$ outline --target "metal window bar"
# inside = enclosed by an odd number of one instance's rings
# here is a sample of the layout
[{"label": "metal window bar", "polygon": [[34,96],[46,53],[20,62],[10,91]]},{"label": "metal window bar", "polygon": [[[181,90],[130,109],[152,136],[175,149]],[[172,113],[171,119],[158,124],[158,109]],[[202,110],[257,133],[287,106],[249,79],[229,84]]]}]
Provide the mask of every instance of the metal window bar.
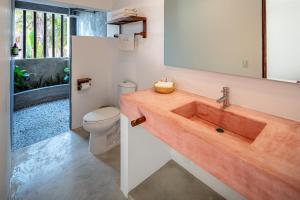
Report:
[{"label": "metal window bar", "polygon": [[52,57],[55,57],[55,14],[52,14]]},{"label": "metal window bar", "polygon": [[33,18],[34,34],[34,48],[33,46],[34,56],[32,57],[36,58],[37,56],[37,14],[35,11],[33,14]]},{"label": "metal window bar", "polygon": [[47,13],[44,13],[44,29],[43,44],[43,48],[44,58],[48,57],[47,56]]},{"label": "metal window bar", "polygon": [[65,56],[64,55],[64,51],[63,49],[64,47],[64,17],[65,16],[61,15],[61,42],[60,40],[61,44],[61,57]]},{"label": "metal window bar", "polygon": [[23,10],[23,57],[25,60],[26,56],[26,10]]}]

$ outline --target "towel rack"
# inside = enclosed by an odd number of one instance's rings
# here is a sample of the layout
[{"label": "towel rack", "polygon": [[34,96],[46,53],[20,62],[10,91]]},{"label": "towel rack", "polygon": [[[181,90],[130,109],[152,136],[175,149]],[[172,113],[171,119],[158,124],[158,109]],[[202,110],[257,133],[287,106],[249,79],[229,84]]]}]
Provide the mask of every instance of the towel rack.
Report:
[{"label": "towel rack", "polygon": [[135,120],[131,121],[131,126],[134,127],[135,127],[145,122],[146,122],[146,117],[144,116],[141,117]]}]

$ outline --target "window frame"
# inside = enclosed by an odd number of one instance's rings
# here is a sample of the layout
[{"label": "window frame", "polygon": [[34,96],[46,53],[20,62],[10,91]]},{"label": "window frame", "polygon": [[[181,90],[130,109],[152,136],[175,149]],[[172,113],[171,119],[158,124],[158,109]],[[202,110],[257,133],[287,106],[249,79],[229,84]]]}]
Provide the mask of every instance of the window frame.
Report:
[{"label": "window frame", "polygon": [[[38,12],[42,14],[44,22],[43,23],[43,58],[58,58],[69,57],[70,55],[64,56],[64,45],[65,39],[68,43],[70,35],[68,32],[66,39],[64,36],[64,19],[67,18],[67,28],[70,22],[69,19],[69,9],[60,7],[38,4],[26,2],[16,1],[15,5],[15,9],[19,9],[22,10],[23,18],[22,16],[23,22],[23,45],[22,43],[23,51],[23,57],[19,59],[37,59],[37,14]],[[27,20],[27,16],[26,18],[27,11],[33,12],[33,29],[34,37],[33,54],[33,58],[27,58],[26,55],[27,47],[26,49]],[[61,28],[60,35],[61,39],[60,40],[60,56],[55,56],[55,38],[56,28],[55,23],[56,15],[60,15],[60,30]],[[52,21],[52,57],[48,57],[47,54],[48,41],[47,40],[47,26],[49,22],[47,16],[48,15],[52,16],[50,21]]]}]

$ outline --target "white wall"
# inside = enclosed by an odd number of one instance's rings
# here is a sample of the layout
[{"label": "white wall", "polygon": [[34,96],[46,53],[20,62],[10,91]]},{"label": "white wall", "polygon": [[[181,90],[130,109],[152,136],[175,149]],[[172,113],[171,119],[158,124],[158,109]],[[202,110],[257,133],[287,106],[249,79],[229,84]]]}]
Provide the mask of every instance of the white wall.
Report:
[{"label": "white wall", "polygon": [[[116,74],[115,83],[123,79],[130,79],[136,81],[140,88],[147,88],[152,86],[153,82],[166,75],[174,79],[177,83],[179,88],[215,99],[221,96],[220,90],[224,86],[229,86],[231,89],[232,99],[232,103],[276,115],[300,121],[300,89],[299,85],[256,79],[247,78],[200,71],[191,70],[164,66],[164,0],[115,0],[113,7],[116,9],[126,6],[132,6],[138,8],[144,15],[148,17],[148,30],[149,34],[147,39],[140,39],[139,47],[136,51],[131,53],[125,52],[119,52],[118,58],[114,63],[114,70]],[[139,29],[138,25],[128,25],[122,29],[126,32]]]},{"label": "white wall", "polygon": [[[257,78],[262,78],[262,5],[261,0],[190,0],[186,1],[178,0],[165,0],[165,64],[171,66],[175,66],[196,69],[200,69],[215,72],[219,72],[236,75],[242,75]],[[248,66],[242,63],[248,61]]]},{"label": "white wall", "polygon": [[0,87],[0,199],[3,200],[8,198],[9,185],[10,157],[10,133],[9,129],[10,125],[10,113],[9,115],[10,107],[10,65],[9,61],[10,57],[10,53],[11,29],[10,25],[11,17],[11,0],[0,0],[0,27],[1,25],[0,34]]},{"label": "white wall", "polygon": [[299,28],[300,20],[300,0],[267,0],[267,44],[268,58],[268,78],[273,79],[279,79],[293,81],[300,81],[300,58],[299,54],[300,38],[300,26]]},{"label": "white wall", "polygon": [[[99,108],[99,107],[103,106],[112,105],[112,96],[111,92],[113,83],[112,82],[112,66],[114,43],[114,39],[110,39],[97,37],[72,37],[72,107],[72,129],[78,128],[82,126],[82,120],[84,115],[89,112]],[[81,78],[92,78],[92,86],[89,90],[83,91],[77,91],[77,79]]]},{"label": "white wall", "polygon": [[88,8],[96,10],[111,10],[112,6],[112,0],[24,0],[26,1],[40,3],[60,4],[63,6],[77,7]]}]

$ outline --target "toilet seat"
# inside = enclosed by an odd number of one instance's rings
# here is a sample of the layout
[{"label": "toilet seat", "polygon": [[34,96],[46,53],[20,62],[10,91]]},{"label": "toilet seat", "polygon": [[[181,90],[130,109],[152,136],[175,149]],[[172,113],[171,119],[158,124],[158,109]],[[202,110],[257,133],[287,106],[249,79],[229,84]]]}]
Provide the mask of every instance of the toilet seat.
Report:
[{"label": "toilet seat", "polygon": [[120,114],[120,110],[114,107],[105,107],[100,109],[99,109],[89,113],[85,115],[83,119],[85,123],[94,123],[103,122],[108,120],[112,120],[114,118],[118,118]]}]

